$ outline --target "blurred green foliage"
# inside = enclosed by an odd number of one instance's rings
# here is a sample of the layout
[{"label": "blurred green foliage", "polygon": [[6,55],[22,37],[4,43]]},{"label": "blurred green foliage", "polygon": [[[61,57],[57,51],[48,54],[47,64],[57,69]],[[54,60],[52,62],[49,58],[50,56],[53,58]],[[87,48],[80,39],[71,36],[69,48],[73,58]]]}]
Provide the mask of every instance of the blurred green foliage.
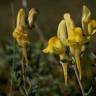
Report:
[{"label": "blurred green foliage", "polygon": [[[70,65],[68,73],[69,75],[69,85],[67,86],[64,85],[64,81],[63,72],[61,65],[59,63],[55,63],[49,60],[50,55],[46,55],[41,51],[43,48],[44,47],[42,43],[40,42],[35,43],[37,44],[33,44],[29,46],[29,64],[26,68],[25,78],[26,84],[26,91],[25,93],[24,85],[22,77],[22,66],[21,68],[22,60],[21,48],[19,48],[16,44],[15,46],[12,44],[6,45],[5,48],[4,52],[6,56],[5,60],[8,67],[9,65],[10,69],[10,72],[5,74],[5,76],[9,74],[9,77],[6,78],[8,85],[6,84],[5,83],[5,88],[2,87],[1,89],[3,88],[2,92],[3,92],[7,94],[11,93],[10,92],[10,87],[12,82],[12,94],[14,94],[13,96],[21,96],[26,93],[27,93],[27,96],[78,96],[82,96],[77,80],[73,70]],[[88,49],[85,54],[87,56],[82,57],[83,71],[83,78],[82,83],[84,87],[85,92],[86,92],[92,87],[91,93],[87,96],[96,96],[94,95],[95,93],[96,85],[95,74],[96,74],[94,65],[90,58],[90,55],[88,55]],[[7,93],[6,91],[4,92],[4,91],[6,88],[6,86],[8,86]],[[57,56],[54,57],[59,61]],[[85,67],[84,63],[87,63]],[[5,73],[5,69],[4,68],[4,72],[3,75]],[[8,72],[8,68],[6,71]],[[0,73],[2,74],[1,71]],[[0,80],[1,82],[1,78]],[[85,57],[87,58],[84,58]]]}]

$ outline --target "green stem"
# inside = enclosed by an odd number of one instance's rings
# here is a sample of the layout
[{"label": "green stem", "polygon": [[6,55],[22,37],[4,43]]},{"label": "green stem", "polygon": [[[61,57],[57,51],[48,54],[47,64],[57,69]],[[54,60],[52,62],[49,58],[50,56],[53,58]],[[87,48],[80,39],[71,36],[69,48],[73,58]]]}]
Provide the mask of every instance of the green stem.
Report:
[{"label": "green stem", "polygon": [[[12,96],[13,92],[13,76],[12,78],[13,75],[15,62],[15,55],[16,45],[14,40],[13,43],[13,48],[14,46],[13,51],[13,57],[12,66],[10,72],[11,72],[10,75],[11,73],[10,86],[10,90],[8,95],[11,96]],[[11,7],[12,21],[12,26],[14,29],[15,24],[14,21],[15,23],[14,14],[14,5],[11,1],[10,5]]]},{"label": "green stem", "polygon": [[87,96],[91,93],[92,89],[92,85],[87,93],[85,93],[85,96]]},{"label": "green stem", "polygon": [[92,88],[91,86],[89,90],[88,91],[88,92],[85,93],[81,82],[76,68],[75,62],[76,62],[74,58],[75,57],[72,57],[73,63],[72,68],[73,68],[77,79],[81,90],[83,96],[87,96],[91,93],[92,89]]},{"label": "green stem", "polygon": [[22,70],[21,68],[22,72],[22,77],[24,85],[25,88],[25,70],[23,60],[22,58],[21,66]]},{"label": "green stem", "polygon": [[[24,63],[24,57],[22,53],[22,60],[21,60],[22,79],[23,79],[23,84],[24,84],[23,89],[24,90],[25,96],[28,96],[28,92],[26,88],[26,68],[27,67],[26,64]],[[23,53],[23,52],[22,52]]]},{"label": "green stem", "polygon": [[72,65],[72,69],[73,68],[77,79],[81,90],[83,96],[85,96],[84,90],[80,80],[78,75],[77,70],[75,65]]},{"label": "green stem", "polygon": [[22,78],[24,86],[23,88],[26,94],[26,84],[25,71],[25,66],[23,65],[25,65],[23,61],[24,59],[23,55],[22,54],[21,66],[22,74]]}]

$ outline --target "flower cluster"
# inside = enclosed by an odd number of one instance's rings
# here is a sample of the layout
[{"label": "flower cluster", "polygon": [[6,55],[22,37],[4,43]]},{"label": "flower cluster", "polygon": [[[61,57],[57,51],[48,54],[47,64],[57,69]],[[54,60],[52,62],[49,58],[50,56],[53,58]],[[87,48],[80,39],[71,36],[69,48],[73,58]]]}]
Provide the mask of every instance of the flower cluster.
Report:
[{"label": "flower cluster", "polygon": [[82,19],[81,21],[82,27],[80,27],[76,26],[74,22],[69,13],[65,13],[63,17],[63,20],[60,21],[57,32],[57,36],[55,36],[50,39],[49,40],[47,48],[46,48],[42,51],[45,53],[53,53],[59,55],[60,59],[60,63],[62,64],[64,72],[65,84],[67,84],[67,67],[69,63],[69,62],[71,58],[71,61],[75,60],[75,65],[78,70],[80,81],[82,78],[82,70],[80,62],[81,52],[85,50],[86,44],[87,43],[89,42],[91,37],[96,31],[96,20],[91,19],[91,13],[89,9],[90,8],[87,8],[84,4],[82,14]]},{"label": "flower cluster", "polygon": [[15,29],[13,33],[13,37],[17,42],[18,45],[22,48],[23,54],[25,61],[26,66],[28,63],[28,58],[27,53],[28,49],[27,51],[28,48],[27,48],[30,43],[29,36],[29,32],[30,28],[32,28],[34,26],[36,17],[38,13],[38,11],[36,9],[32,8],[29,12],[28,16],[26,16],[24,9],[20,9],[18,12],[17,19],[17,24]]}]

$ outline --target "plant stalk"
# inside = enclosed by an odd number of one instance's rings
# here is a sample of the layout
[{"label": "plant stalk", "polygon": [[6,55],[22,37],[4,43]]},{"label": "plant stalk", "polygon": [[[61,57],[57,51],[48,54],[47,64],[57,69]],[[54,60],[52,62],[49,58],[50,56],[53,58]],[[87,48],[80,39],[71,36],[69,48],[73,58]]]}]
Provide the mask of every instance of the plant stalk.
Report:
[{"label": "plant stalk", "polygon": [[72,65],[72,69],[73,68],[77,79],[81,90],[83,96],[85,96],[85,93],[82,85],[79,77],[78,74],[77,70],[75,65]]},{"label": "plant stalk", "polygon": [[[10,75],[11,73],[10,85],[10,89],[8,90],[10,90],[8,95],[11,96],[13,96],[13,79],[12,81],[13,77],[12,76],[14,75],[12,75],[14,71],[15,59],[15,47],[16,49],[15,41],[13,41],[13,47],[14,45],[13,53],[13,57],[12,66],[10,72],[11,70]],[[12,28],[14,29],[15,24],[14,13],[14,5],[11,1],[10,6],[12,18]]]}]

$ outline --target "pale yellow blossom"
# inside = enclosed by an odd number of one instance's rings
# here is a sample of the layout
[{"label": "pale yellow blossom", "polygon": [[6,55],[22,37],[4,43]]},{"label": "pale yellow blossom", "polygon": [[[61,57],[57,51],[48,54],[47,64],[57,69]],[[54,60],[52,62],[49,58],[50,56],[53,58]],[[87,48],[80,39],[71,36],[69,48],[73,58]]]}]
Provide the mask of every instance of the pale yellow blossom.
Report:
[{"label": "pale yellow blossom", "polygon": [[86,38],[90,39],[91,35],[93,35],[96,31],[96,20],[95,19],[91,19],[91,13],[90,9],[86,6],[84,4],[82,14],[82,25],[83,31],[86,37]]},{"label": "pale yellow blossom", "polygon": [[17,24],[15,29],[13,33],[12,32],[13,37],[17,42],[17,44],[21,47],[23,51],[22,50],[25,61],[26,66],[28,63],[28,61],[27,50],[28,52],[27,47],[30,42],[29,39],[27,26],[25,21],[26,17],[26,15],[23,9],[21,9],[18,11],[17,18]]},{"label": "pale yellow blossom", "polygon": [[66,23],[67,33],[68,34],[67,43],[66,45],[68,45],[70,49],[71,54],[74,56],[76,63],[79,74],[80,80],[82,76],[82,73],[80,61],[80,55],[82,46],[84,43],[85,42],[86,42],[85,38],[83,37],[83,33],[81,28],[79,27],[75,27],[75,25],[69,13],[65,13],[64,15],[64,19]]}]

